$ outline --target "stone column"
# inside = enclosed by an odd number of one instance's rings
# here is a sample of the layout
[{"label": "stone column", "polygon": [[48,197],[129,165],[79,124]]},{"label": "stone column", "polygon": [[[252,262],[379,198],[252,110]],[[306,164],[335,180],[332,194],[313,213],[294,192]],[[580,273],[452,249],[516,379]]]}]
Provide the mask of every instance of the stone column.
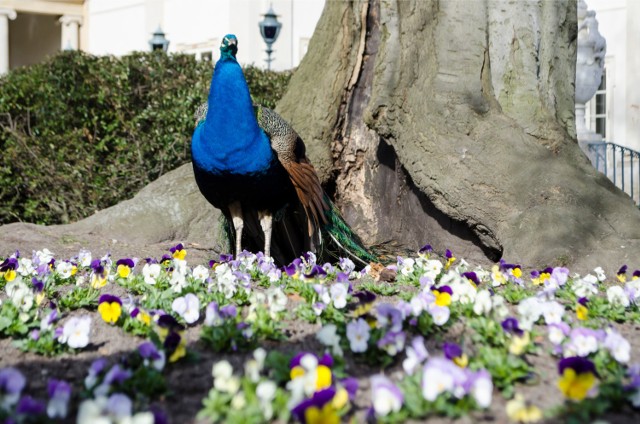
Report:
[{"label": "stone column", "polygon": [[9,19],[14,20],[17,16],[16,10],[5,8],[0,8],[0,74],[4,74],[8,72],[9,68]]},{"label": "stone column", "polygon": [[78,15],[64,15],[58,20],[62,25],[61,50],[79,50],[79,28],[83,21],[82,16]]}]

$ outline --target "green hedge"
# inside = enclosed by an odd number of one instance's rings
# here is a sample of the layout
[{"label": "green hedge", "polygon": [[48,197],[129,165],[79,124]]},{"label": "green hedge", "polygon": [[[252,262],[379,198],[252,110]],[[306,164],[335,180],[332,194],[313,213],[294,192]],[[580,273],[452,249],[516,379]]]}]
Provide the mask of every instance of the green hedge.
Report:
[{"label": "green hedge", "polygon": [[[0,165],[0,224],[23,221],[46,224],[63,223],[77,220],[132,196],[150,181],[190,160],[190,143],[195,109],[206,100],[211,74],[211,63],[196,61],[191,55],[167,55],[160,53],[136,53],[125,57],[93,56],[78,52],[63,52],[40,64],[15,70],[0,79],[0,147],[2,154]],[[245,74],[255,101],[270,107],[283,95],[291,73],[278,73],[247,67]]]}]

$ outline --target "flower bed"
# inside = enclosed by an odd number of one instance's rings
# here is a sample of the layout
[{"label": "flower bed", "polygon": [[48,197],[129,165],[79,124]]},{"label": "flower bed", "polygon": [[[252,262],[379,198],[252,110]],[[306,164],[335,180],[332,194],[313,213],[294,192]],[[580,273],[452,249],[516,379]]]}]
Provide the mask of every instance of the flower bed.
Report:
[{"label": "flower bed", "polygon": [[[625,265],[610,279],[599,269],[583,277],[559,266],[525,273],[519,265],[502,262],[489,269],[474,268],[448,251],[441,260],[426,245],[412,258],[398,258],[397,263],[386,267],[377,264],[360,271],[346,258],[335,264],[317,264],[313,254],[307,254],[285,267],[276,267],[270,258],[245,252],[235,259],[228,255],[192,267],[187,263],[185,246],[178,244],[160,259],[96,257],[86,250],[69,259],[57,258],[45,249],[25,258],[18,252],[0,262],[0,335],[11,342],[0,361],[0,420],[12,422],[52,421],[90,423],[103,416],[109,422],[183,422],[197,419],[204,422],[285,422],[328,423],[348,420],[394,422],[440,416],[452,419],[471,414],[474,420],[532,422],[544,419],[581,422],[601,417],[632,422],[640,417],[634,408],[640,407],[640,366],[633,346],[639,319],[640,271],[630,272]],[[28,353],[29,361],[9,361],[16,348]],[[60,363],[73,363],[73,370],[56,368]],[[395,275],[392,282],[381,281],[379,276]]]}]

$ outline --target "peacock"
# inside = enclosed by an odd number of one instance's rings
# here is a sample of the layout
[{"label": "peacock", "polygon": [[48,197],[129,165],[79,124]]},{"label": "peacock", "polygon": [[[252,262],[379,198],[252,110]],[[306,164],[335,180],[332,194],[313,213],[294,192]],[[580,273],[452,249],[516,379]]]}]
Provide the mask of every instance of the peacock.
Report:
[{"label": "peacock", "polygon": [[220,49],[221,54],[213,73],[208,100],[196,113],[196,123],[191,146],[193,170],[199,189],[208,202],[222,211],[228,225],[229,246],[235,246],[236,258],[243,249],[255,252],[261,250],[281,265],[286,265],[307,251],[314,251],[320,260],[348,257],[362,265],[376,260],[340,216],[339,212],[322,188],[318,175],[306,156],[304,143],[294,129],[273,110],[253,104],[243,72],[236,58],[238,41],[235,35],[229,34],[223,38]]}]

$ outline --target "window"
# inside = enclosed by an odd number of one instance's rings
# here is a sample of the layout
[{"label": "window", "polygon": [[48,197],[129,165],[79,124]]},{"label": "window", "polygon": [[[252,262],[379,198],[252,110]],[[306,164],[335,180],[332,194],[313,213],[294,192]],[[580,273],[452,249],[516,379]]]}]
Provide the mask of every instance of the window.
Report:
[{"label": "window", "polygon": [[594,121],[595,127],[594,129],[596,133],[600,134],[606,141],[607,137],[606,129],[607,125],[607,107],[606,103],[607,97],[606,93],[607,77],[606,68],[603,71],[601,82],[592,101],[595,102],[595,108],[592,120]]},{"label": "window", "polygon": [[612,115],[613,101],[613,88],[614,84],[613,77],[614,76],[613,67],[614,62],[612,57],[606,57],[605,65],[599,86],[593,98],[588,102],[585,110],[587,127],[592,131],[601,135],[603,140],[614,142]]}]

